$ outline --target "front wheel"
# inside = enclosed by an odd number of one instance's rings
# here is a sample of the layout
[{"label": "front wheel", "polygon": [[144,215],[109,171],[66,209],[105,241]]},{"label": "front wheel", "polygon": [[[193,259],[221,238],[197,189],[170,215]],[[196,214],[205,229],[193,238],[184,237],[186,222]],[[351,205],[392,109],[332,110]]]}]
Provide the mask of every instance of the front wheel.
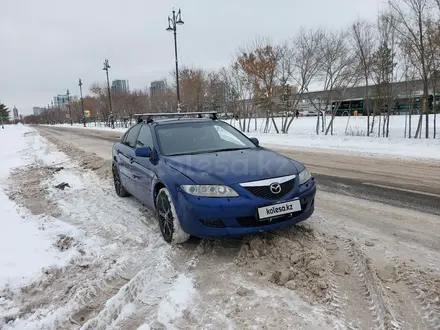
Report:
[{"label": "front wheel", "polygon": [[169,192],[166,188],[162,188],[158,193],[156,199],[156,211],[161,232],[164,239],[167,243],[171,243],[178,244],[183,243],[191,237],[188,233],[184,232],[180,225],[180,221],[179,220]]}]

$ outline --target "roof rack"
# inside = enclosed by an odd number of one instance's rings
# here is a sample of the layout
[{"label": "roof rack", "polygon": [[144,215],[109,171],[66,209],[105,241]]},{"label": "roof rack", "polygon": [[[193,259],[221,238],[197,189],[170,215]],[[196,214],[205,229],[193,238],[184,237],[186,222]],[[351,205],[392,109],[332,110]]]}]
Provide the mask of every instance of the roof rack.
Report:
[{"label": "roof rack", "polygon": [[138,117],[138,122],[141,122],[143,117],[147,117],[147,122],[151,122],[153,121],[152,117],[174,117],[178,118],[185,117],[189,116],[192,117],[202,118],[202,114],[203,115],[209,114],[212,120],[216,120],[217,118],[217,112],[215,111],[208,111],[204,112],[189,112],[167,113],[152,113],[136,114],[132,115]]}]

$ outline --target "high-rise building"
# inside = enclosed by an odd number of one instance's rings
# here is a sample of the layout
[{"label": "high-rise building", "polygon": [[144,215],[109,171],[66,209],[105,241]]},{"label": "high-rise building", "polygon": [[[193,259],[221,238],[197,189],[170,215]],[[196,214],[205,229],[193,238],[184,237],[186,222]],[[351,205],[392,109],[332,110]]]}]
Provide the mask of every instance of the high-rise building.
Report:
[{"label": "high-rise building", "polygon": [[19,115],[18,110],[14,105],[13,112],[13,114],[14,120],[18,120],[19,119]]},{"label": "high-rise building", "polygon": [[111,88],[113,92],[129,92],[129,85],[128,80],[123,80],[117,79],[112,82],[112,84]]},{"label": "high-rise building", "polygon": [[58,95],[53,97],[54,107],[61,107],[61,105],[69,103],[68,102],[68,96],[63,94],[58,94]]},{"label": "high-rise building", "polygon": [[41,114],[43,110],[43,108],[39,107],[33,107],[33,115],[37,116],[41,115]]},{"label": "high-rise building", "polygon": [[150,94],[153,95],[157,93],[160,93],[165,91],[166,87],[166,81],[164,80],[159,80],[151,82],[150,87]]}]

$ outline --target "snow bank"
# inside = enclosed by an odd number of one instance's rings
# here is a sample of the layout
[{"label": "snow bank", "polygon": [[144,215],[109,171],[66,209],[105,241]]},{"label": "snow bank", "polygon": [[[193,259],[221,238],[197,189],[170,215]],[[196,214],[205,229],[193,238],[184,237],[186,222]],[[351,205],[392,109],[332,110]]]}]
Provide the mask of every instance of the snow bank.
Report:
[{"label": "snow bank", "polygon": [[[6,188],[6,180],[14,168],[23,167],[32,163],[32,157],[26,152],[28,148],[26,135],[35,134],[34,130],[22,125],[16,125],[0,131],[0,140],[5,141],[0,148],[0,223],[0,292],[6,288],[14,289],[29,282],[41,273],[42,268],[50,266],[59,266],[65,264],[72,257],[68,252],[64,253],[55,248],[54,244],[57,236],[60,232],[72,231],[71,227],[59,222],[46,223],[46,216],[34,216],[26,209],[20,207],[8,198]],[[51,154],[46,160],[50,163],[57,160],[57,155]]]}]

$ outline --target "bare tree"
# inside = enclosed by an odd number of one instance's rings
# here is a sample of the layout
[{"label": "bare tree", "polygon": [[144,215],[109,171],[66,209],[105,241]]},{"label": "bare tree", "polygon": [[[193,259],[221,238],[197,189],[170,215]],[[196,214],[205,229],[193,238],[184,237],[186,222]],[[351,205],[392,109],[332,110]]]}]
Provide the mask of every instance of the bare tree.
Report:
[{"label": "bare tree", "polygon": [[433,110],[434,114],[433,129],[433,137],[435,140],[437,133],[436,121],[438,104],[437,103],[438,99],[436,95],[438,89],[437,87],[439,82],[440,76],[440,30],[439,26],[440,22],[438,21],[429,21],[427,24],[427,50],[428,64],[430,75],[429,73],[430,84],[432,88],[433,93]]},{"label": "bare tree", "polygon": [[[376,97],[373,103],[376,105],[380,116],[383,111],[386,111],[386,116],[383,121],[382,135],[388,137],[389,135],[389,120],[394,101],[394,97],[392,88],[392,84],[395,74],[395,69],[397,64],[395,61],[395,44],[396,40],[395,35],[395,18],[392,12],[387,11],[379,14],[378,20],[379,44],[377,50],[373,55],[372,70],[372,78],[375,84],[376,92]],[[380,137],[380,125],[378,131]]]},{"label": "bare tree", "polygon": [[415,136],[417,137],[422,127],[423,110],[426,110],[425,137],[429,139],[429,111],[427,111],[429,91],[428,57],[426,53],[427,44],[426,37],[426,23],[428,19],[431,1],[429,0],[390,0],[390,6],[396,19],[396,29],[401,39],[401,43],[403,46],[402,51],[407,52],[423,83],[423,108],[420,112],[419,122]]},{"label": "bare tree", "polygon": [[102,116],[103,119],[107,119],[110,114],[110,110],[108,94],[107,88],[105,84],[93,83],[90,87],[89,89],[93,97],[95,97],[98,101],[98,107],[97,112],[98,116]]},{"label": "bare tree", "polygon": [[366,106],[367,118],[367,137],[370,133],[370,116],[369,93],[369,84],[373,63],[373,55],[375,44],[374,25],[368,21],[359,20],[351,25],[351,36],[354,50],[360,66],[365,84],[365,88],[364,109]]},{"label": "bare tree", "polygon": [[254,99],[258,106],[267,112],[267,119],[266,124],[271,119],[277,133],[280,133],[274,119],[275,101],[277,92],[279,63],[283,53],[282,47],[272,44],[269,40],[262,38],[257,38],[247,47],[241,50],[241,54],[236,62],[244,72],[248,75],[248,79],[252,82],[253,88]]},{"label": "bare tree", "polygon": [[[320,114],[323,113],[322,132],[324,132],[325,123],[324,118],[325,113],[331,108],[331,104],[334,99],[343,96],[346,87],[353,83],[355,74],[354,70],[355,58],[353,52],[347,44],[347,32],[341,31],[326,33],[321,40],[319,51],[321,55],[320,59],[321,63],[319,67],[318,75],[318,79],[321,86],[321,90],[326,92],[324,97],[315,98],[314,96],[309,97],[309,101],[318,111],[316,127],[316,134],[319,134],[320,122]],[[337,108],[332,110],[332,120],[334,120]]]},{"label": "bare tree", "polygon": [[227,108],[231,110],[239,121],[240,128],[244,133],[246,130],[246,120],[247,118],[251,119],[254,108],[254,103],[253,82],[251,77],[246,73],[238,62],[234,62],[230,67],[221,71],[222,79],[225,83]]},{"label": "bare tree", "polygon": [[190,111],[201,111],[204,107],[206,92],[206,84],[205,73],[202,69],[185,67],[180,70],[179,75],[180,82],[181,106],[183,110]]},{"label": "bare tree", "polygon": [[[298,34],[291,42],[291,55],[292,78],[296,85],[297,92],[293,97],[292,103],[293,109],[297,108],[298,104],[302,99],[303,94],[309,91],[309,87],[313,80],[317,78],[317,73],[319,72],[321,64],[321,56],[319,51],[321,46],[321,42],[325,34],[323,30],[306,30],[301,28]],[[294,119],[294,115],[293,112],[289,120],[287,117],[281,130],[283,133],[287,133]]]}]

